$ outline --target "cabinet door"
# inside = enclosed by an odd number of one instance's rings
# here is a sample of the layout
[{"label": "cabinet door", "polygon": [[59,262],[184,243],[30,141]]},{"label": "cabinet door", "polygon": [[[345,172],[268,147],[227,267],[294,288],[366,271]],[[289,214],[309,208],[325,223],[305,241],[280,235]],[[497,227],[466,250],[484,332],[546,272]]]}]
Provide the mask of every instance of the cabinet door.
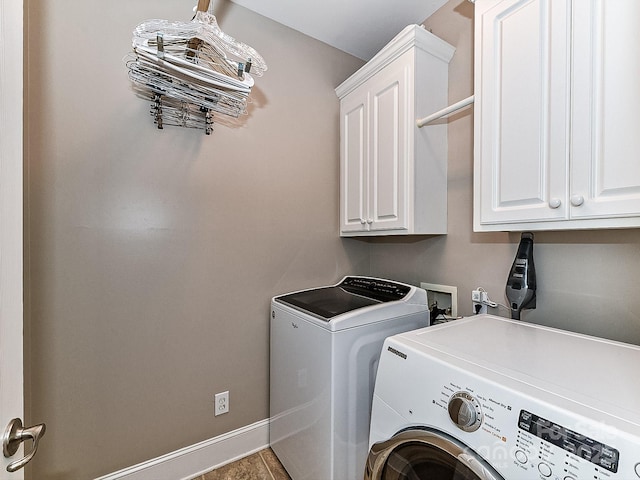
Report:
[{"label": "cabinet door", "polygon": [[369,97],[367,89],[361,86],[341,100],[341,157],[340,212],[341,232],[354,232],[368,230],[367,218],[368,214],[368,184],[366,179],[368,174],[367,160],[368,156],[368,137]]},{"label": "cabinet door", "polygon": [[580,3],[580,7],[574,10],[574,94],[572,138],[572,176],[571,193],[574,203],[581,204],[572,209],[572,218],[627,217],[640,215],[640,85],[640,34],[638,28],[640,17],[640,0],[591,0]]},{"label": "cabinet door", "polygon": [[407,219],[408,197],[407,173],[408,163],[407,152],[409,140],[408,133],[408,92],[412,90],[411,82],[413,65],[413,52],[409,51],[384,68],[368,82],[370,97],[370,116],[369,187],[370,191],[369,210],[370,230],[404,230],[408,228]]},{"label": "cabinet door", "polygon": [[569,102],[570,57],[568,53],[570,36],[570,0],[477,0],[476,5],[476,63],[475,148],[476,166],[475,175],[476,229],[482,229],[481,225],[555,220],[568,218],[567,198]]}]

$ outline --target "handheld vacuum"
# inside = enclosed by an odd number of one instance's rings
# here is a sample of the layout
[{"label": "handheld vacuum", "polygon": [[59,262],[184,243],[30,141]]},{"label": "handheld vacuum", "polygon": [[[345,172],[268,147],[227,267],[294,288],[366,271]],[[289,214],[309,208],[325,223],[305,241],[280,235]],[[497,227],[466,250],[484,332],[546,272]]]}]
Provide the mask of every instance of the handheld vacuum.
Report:
[{"label": "handheld vacuum", "polygon": [[529,232],[525,232],[521,234],[520,243],[507,280],[506,291],[506,296],[509,301],[511,312],[511,319],[520,320],[520,312],[524,309],[536,309],[536,275],[533,256],[533,233]]}]

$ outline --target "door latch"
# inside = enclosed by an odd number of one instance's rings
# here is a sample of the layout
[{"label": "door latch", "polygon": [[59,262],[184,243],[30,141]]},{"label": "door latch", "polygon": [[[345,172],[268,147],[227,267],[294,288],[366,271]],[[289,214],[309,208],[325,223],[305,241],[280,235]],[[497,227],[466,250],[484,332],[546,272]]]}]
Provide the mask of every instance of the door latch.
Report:
[{"label": "door latch", "polygon": [[10,463],[7,467],[7,472],[14,472],[25,466],[34,456],[36,453],[39,441],[45,433],[47,426],[43,423],[25,429],[20,418],[14,418],[7,427],[2,437],[3,453],[6,458],[13,456],[17,451],[21,443],[30,438],[33,442],[32,450],[21,459]]}]

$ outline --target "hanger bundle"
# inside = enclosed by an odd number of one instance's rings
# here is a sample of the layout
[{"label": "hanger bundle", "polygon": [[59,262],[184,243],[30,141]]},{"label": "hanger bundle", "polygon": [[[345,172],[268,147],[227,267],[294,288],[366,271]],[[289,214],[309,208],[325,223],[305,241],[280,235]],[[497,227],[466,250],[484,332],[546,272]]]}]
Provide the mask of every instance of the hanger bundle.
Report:
[{"label": "hanger bundle", "polygon": [[159,129],[169,125],[204,129],[206,134],[211,134],[214,121],[233,126],[240,115],[246,114],[246,107],[254,80],[252,75],[261,76],[267,69],[266,63],[256,50],[226,34],[220,29],[214,16],[206,11],[209,0],[199,0],[198,9],[192,22],[169,21],[153,19],[141,23],[133,30],[132,51],[125,59],[134,90],[138,96],[152,101],[150,112]]}]

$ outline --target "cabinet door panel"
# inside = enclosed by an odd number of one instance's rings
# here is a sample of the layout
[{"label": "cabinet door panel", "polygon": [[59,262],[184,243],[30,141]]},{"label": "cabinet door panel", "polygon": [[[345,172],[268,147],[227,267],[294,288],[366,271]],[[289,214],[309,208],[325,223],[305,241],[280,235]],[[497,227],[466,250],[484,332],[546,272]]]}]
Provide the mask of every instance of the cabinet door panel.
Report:
[{"label": "cabinet door panel", "polygon": [[569,0],[506,0],[502,2],[480,2],[476,4],[476,22],[481,22],[475,40],[479,47],[479,65],[476,82],[476,135],[480,135],[476,155],[480,160],[479,176],[476,180],[476,201],[480,201],[480,223],[496,223],[566,219],[568,210],[566,203],[568,157],[567,138],[569,107],[567,84],[569,73],[568,41],[570,29]]},{"label": "cabinet door panel", "polygon": [[572,182],[571,189],[572,195],[584,197],[584,203],[572,210],[572,218],[588,218],[624,216],[638,216],[640,208],[640,90],[638,83],[640,76],[640,36],[637,23],[640,18],[640,2],[636,0],[591,0],[585,3],[584,8],[575,11],[574,84],[574,106]]},{"label": "cabinet door panel", "polygon": [[368,186],[366,182],[367,174],[367,167],[366,163],[368,155],[367,132],[368,105],[367,94],[356,90],[342,100],[341,110],[342,114],[341,119],[341,192],[341,232],[360,231],[368,229],[368,224],[366,223],[367,209]]},{"label": "cabinet door panel", "polygon": [[411,65],[401,61],[390,66],[370,84],[371,98],[371,138],[370,167],[372,171],[370,189],[370,217],[372,230],[389,229],[407,229],[407,223],[407,141],[407,86]]}]

